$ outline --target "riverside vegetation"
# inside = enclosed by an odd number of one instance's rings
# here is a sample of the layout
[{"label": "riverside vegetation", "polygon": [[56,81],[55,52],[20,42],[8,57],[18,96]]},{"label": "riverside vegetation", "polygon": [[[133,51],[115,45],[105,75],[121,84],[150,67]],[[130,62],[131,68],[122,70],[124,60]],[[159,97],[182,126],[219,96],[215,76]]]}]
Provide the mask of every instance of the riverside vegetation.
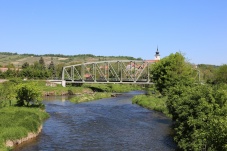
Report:
[{"label": "riverside vegetation", "polygon": [[[29,83],[30,84],[24,83],[20,83],[13,81],[8,81],[10,82],[5,82],[0,85],[0,142],[0,150],[8,150],[10,149],[6,143],[9,141],[14,142],[17,144],[16,140],[19,140],[27,137],[29,133],[38,133],[43,121],[49,116],[44,110],[44,106],[41,101],[41,92],[35,84]],[[11,143],[10,147],[15,144]]]},{"label": "riverside vegetation", "polygon": [[176,53],[164,58],[153,66],[151,72],[152,76],[152,80],[156,83],[154,88],[150,88],[146,89],[150,92],[146,95],[135,96],[132,103],[136,103],[147,108],[163,112],[173,120],[173,126],[174,132],[173,136],[180,150],[211,151],[227,151],[227,84],[227,65],[223,65],[215,70],[214,71],[213,76],[206,77],[207,82],[201,83],[195,80],[195,68],[187,62],[182,54]]},{"label": "riverside vegetation", "polygon": [[45,85],[45,81],[23,81],[19,79],[13,79],[6,82],[0,84],[0,139],[0,150],[8,150],[12,147],[7,147],[6,142],[11,141],[17,144],[16,140],[19,140],[27,137],[29,133],[37,133],[41,126],[43,121],[50,116],[44,111],[45,107],[41,101],[43,95],[50,94],[49,92],[52,92],[51,95],[76,95],[69,101],[76,103],[84,102],[109,97],[111,98],[112,92],[124,92],[132,90],[141,89],[139,86],[125,85],[103,84],[85,85],[78,87],[73,86],[63,87],[59,86],[53,87],[48,87]]}]

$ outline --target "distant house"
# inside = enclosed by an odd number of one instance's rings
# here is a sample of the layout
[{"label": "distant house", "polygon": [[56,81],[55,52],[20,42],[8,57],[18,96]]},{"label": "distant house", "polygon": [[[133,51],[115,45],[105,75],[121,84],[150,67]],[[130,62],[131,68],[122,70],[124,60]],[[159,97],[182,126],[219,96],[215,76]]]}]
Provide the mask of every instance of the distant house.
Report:
[{"label": "distant house", "polygon": [[[4,67],[0,68],[1,73],[2,72],[7,72],[5,71],[9,70],[9,68],[5,68]],[[10,70],[20,70],[22,69],[14,68],[10,68]]]},{"label": "distant house", "polygon": [[0,68],[1,73],[2,72],[5,72],[9,69],[7,68]]},{"label": "distant house", "polygon": [[87,73],[87,74],[84,75],[84,78],[87,79],[92,79],[92,75]]}]

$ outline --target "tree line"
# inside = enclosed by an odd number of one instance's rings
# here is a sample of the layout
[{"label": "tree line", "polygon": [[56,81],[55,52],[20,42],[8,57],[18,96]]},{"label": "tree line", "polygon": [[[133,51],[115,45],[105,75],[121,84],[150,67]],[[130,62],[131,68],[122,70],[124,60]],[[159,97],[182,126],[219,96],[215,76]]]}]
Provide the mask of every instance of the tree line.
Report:
[{"label": "tree line", "polygon": [[18,78],[37,79],[59,79],[61,78],[62,68],[64,65],[65,64],[61,64],[55,65],[52,58],[51,61],[49,65],[46,65],[44,60],[42,56],[37,62],[34,62],[34,64],[30,64],[27,62],[26,62],[23,64],[21,69],[16,68],[13,64],[9,65],[7,71],[0,71],[0,78],[4,78],[2,79],[9,78],[7,79],[12,78],[18,77]]}]

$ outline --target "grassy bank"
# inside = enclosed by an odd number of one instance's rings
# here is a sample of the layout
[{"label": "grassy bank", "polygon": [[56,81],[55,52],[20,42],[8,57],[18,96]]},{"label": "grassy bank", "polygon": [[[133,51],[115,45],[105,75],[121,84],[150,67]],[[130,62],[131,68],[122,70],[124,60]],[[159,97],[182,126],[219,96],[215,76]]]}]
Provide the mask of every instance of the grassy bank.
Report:
[{"label": "grassy bank", "polygon": [[86,102],[94,100],[102,99],[103,98],[107,98],[111,97],[111,93],[95,92],[96,93],[88,94],[81,94],[74,97],[70,99],[71,102],[76,103]]},{"label": "grassy bank", "polygon": [[37,108],[14,107],[13,107],[5,107],[0,109],[0,150],[7,150],[7,146],[6,148],[5,143],[7,140],[14,140],[23,138],[27,136],[29,132],[37,132],[40,126],[41,126],[44,119],[48,118],[49,115],[45,112]]},{"label": "grassy bank", "polygon": [[37,81],[25,81],[29,83],[30,82],[36,83],[39,88],[42,92],[43,96],[50,95],[71,95],[81,93],[88,93],[92,92],[92,90],[88,88],[82,86],[80,87],[72,86],[62,87],[61,85],[51,86],[46,86],[46,81],[42,81],[41,80]]},{"label": "grassy bank", "polygon": [[115,92],[119,93],[126,92],[134,90],[141,90],[141,86],[129,84],[84,84],[80,86],[73,86],[67,85],[67,87],[62,87],[61,85],[57,85],[53,87],[49,86],[46,86],[46,81],[24,81],[28,83],[31,82],[36,83],[36,84],[42,91],[43,95],[70,95],[86,93],[97,92]]},{"label": "grassy bank", "polygon": [[83,87],[85,89],[89,89],[93,91],[95,93],[91,93],[81,94],[76,96],[69,100],[72,101],[70,102],[77,103],[86,102],[94,100],[102,99],[103,98],[107,98],[111,97],[112,93],[112,92],[123,93],[121,92],[126,92],[134,90],[141,90],[141,87],[137,85],[123,84],[84,84]]},{"label": "grassy bank", "polygon": [[133,104],[137,104],[148,109],[149,109],[161,112],[165,114],[165,115],[169,117],[172,115],[168,114],[168,110],[166,105],[166,101],[167,97],[165,97],[154,95],[138,95],[133,97],[132,102]]},{"label": "grassy bank", "polygon": [[102,92],[114,92],[119,93],[128,92],[134,90],[141,90],[141,86],[140,85],[132,84],[84,84],[83,87],[85,88],[89,88],[93,90],[93,91]]}]

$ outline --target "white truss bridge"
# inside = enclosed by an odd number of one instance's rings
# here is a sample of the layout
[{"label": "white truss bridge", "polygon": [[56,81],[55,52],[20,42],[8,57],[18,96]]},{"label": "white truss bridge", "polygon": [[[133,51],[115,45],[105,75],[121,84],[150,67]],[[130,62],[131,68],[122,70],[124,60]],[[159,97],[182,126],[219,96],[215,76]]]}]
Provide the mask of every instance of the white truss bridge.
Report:
[{"label": "white truss bridge", "polygon": [[62,76],[62,84],[64,87],[66,83],[124,83],[145,84],[153,84],[150,80],[150,66],[154,63],[148,62],[150,61],[138,60],[115,60],[111,61],[89,62],[86,63],[71,65],[63,67]]}]

